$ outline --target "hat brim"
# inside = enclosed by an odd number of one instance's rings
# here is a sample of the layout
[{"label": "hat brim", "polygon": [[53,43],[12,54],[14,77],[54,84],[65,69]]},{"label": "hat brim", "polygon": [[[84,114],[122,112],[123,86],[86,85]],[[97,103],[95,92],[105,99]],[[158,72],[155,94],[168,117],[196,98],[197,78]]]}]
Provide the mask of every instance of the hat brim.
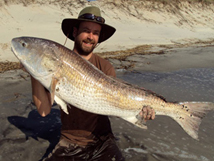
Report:
[{"label": "hat brim", "polygon": [[106,40],[112,36],[116,30],[115,28],[106,24],[101,23],[95,20],[78,19],[64,19],[61,26],[62,30],[66,37],[67,37],[73,41],[74,41],[73,32],[73,27],[74,27],[79,23],[84,21],[93,22],[101,25],[102,28],[100,33],[99,40],[98,42],[100,43]]}]

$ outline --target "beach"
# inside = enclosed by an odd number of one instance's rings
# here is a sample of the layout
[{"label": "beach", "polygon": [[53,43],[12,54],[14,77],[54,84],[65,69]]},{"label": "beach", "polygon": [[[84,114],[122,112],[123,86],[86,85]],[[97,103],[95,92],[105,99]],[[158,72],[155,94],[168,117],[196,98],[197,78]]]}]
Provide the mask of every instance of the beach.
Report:
[{"label": "beach", "polygon": [[[0,117],[1,121],[0,136],[0,160],[5,161],[9,161],[14,160],[18,161],[29,160],[35,161],[40,160],[49,154],[59,140],[61,123],[59,107],[54,105],[50,114],[44,118],[39,115],[32,101],[31,91],[30,76],[25,72],[19,69],[18,59],[12,54],[10,41],[15,37],[26,36],[45,38],[64,44],[65,38],[61,30],[61,21],[65,18],[77,17],[79,11],[85,6],[94,5],[100,7],[107,24],[114,26],[117,30],[114,36],[96,48],[95,53],[107,59],[112,63],[116,70],[118,78],[122,79],[130,83],[144,87],[164,96],[169,101],[198,101],[213,102],[214,90],[214,21],[213,17],[214,11],[214,4],[206,5],[202,3],[191,3],[184,1],[175,4],[173,3],[169,5],[152,1],[95,1],[91,2],[83,1],[65,1],[61,2],[55,1],[35,1],[29,4],[19,0],[6,3],[1,2],[0,11],[0,24],[2,29],[0,39],[0,84],[1,88],[0,97]],[[214,160],[214,140],[212,136],[214,129],[213,123],[214,119],[214,112],[210,112],[203,120],[199,130],[199,141],[193,139],[185,133],[177,123],[170,118],[162,116],[157,116],[155,120],[148,122],[148,130],[143,130],[136,127],[119,118],[110,117],[111,122],[114,134],[116,136],[118,145],[127,160],[142,161],[142,160],[151,161],[178,161],[182,160],[187,161],[210,161]],[[67,40],[65,47],[72,48],[73,42]]]},{"label": "beach", "polygon": [[[77,17],[80,10],[85,6],[94,5],[100,7],[107,24],[114,26],[116,30],[115,34],[108,40],[104,43],[102,43],[96,48],[95,52],[100,52],[124,50],[133,48],[139,45],[181,45],[198,43],[203,42],[212,42],[214,38],[213,26],[214,22],[213,16],[213,4],[207,5],[200,3],[192,3],[185,2],[167,5],[151,1],[141,2],[143,1],[128,1],[130,0],[112,2],[111,0],[105,2],[104,0],[88,2],[84,0],[74,1],[64,1],[66,2],[49,1],[43,2],[38,0],[33,3],[25,3],[18,0],[13,1],[10,1],[6,4],[2,3],[0,8],[1,26],[2,31],[0,37],[0,62],[7,61],[17,61],[17,60],[11,51],[10,43],[13,37],[28,36],[37,37],[49,39],[57,42],[61,44],[65,43],[65,37],[61,30],[61,21],[65,18],[72,18]],[[67,48],[72,48],[73,42],[68,40],[66,44]]]}]

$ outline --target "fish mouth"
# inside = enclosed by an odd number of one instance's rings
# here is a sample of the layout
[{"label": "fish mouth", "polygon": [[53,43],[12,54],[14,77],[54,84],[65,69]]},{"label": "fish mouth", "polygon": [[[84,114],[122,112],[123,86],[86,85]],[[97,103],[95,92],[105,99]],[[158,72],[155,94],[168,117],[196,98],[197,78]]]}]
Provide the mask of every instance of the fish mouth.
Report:
[{"label": "fish mouth", "polygon": [[16,42],[17,38],[13,38],[15,39],[12,39],[11,44],[11,50],[14,54],[15,56],[19,61],[21,63],[25,61],[25,58],[22,54],[22,58],[20,58],[19,54],[16,49],[17,45],[17,40]]},{"label": "fish mouth", "polygon": [[11,40],[11,50],[15,55],[18,59],[18,57],[15,49],[15,47],[17,43],[16,39],[17,41],[17,38],[15,38]]},{"label": "fish mouth", "polygon": [[15,50],[14,49],[13,45],[11,45],[11,50],[14,54],[18,60],[19,60],[19,59]]},{"label": "fish mouth", "polygon": [[17,53],[18,48],[27,46],[27,43],[23,41],[22,43],[19,37],[17,38],[13,38],[11,41],[11,50],[18,59],[19,60],[21,61],[21,59],[19,55],[22,55],[22,59],[24,59],[23,55],[18,53],[18,51]]},{"label": "fish mouth", "polygon": [[29,44],[23,40],[22,41],[22,37],[16,37],[18,38],[13,38],[11,41],[11,50],[19,61],[24,67],[27,71],[32,77],[41,79],[41,78],[45,77],[49,77],[51,76],[52,78],[53,73],[46,74],[37,72],[34,72],[34,67],[28,64],[28,61],[29,57],[27,55],[23,54],[20,52],[19,53],[19,48],[22,47],[24,48]]}]

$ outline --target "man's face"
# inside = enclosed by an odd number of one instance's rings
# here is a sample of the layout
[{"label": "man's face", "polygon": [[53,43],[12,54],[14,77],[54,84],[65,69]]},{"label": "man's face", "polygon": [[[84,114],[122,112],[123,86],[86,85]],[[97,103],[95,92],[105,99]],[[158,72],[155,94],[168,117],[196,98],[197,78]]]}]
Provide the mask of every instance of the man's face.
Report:
[{"label": "man's face", "polygon": [[75,39],[75,43],[74,50],[78,50],[76,51],[81,55],[89,55],[93,51],[96,46],[98,42],[101,29],[101,26],[99,24],[92,22],[81,22],[78,29],[74,28],[74,30],[73,35]]}]

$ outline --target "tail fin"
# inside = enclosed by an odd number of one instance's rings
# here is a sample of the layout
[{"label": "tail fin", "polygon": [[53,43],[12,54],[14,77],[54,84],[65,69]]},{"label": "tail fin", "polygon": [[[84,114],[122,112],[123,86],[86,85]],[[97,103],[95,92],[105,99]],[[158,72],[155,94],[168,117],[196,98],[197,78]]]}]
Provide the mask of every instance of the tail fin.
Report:
[{"label": "tail fin", "polygon": [[178,118],[174,118],[188,134],[195,139],[199,140],[198,139],[198,133],[199,127],[201,123],[202,120],[209,111],[214,110],[214,103],[208,102],[182,102],[179,104],[183,106],[182,107],[186,112],[184,115]]}]

